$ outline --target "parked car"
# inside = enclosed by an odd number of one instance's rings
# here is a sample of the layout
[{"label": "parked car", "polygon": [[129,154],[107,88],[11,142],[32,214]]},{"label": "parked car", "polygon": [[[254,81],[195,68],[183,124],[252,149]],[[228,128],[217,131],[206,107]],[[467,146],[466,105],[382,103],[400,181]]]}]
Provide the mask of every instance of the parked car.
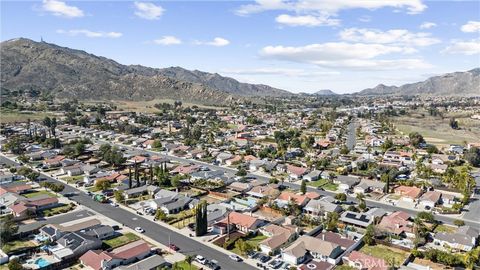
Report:
[{"label": "parked car", "polygon": [[175,251],[178,251],[179,249],[175,244],[171,244],[170,243],[169,248]]},{"label": "parked car", "polygon": [[118,207],[118,204],[114,202],[111,202],[110,205],[114,207]]},{"label": "parked car", "polygon": [[144,233],[146,231],[141,227],[135,227],[135,231],[140,233]]},{"label": "parked car", "polygon": [[278,259],[274,259],[276,260],[273,260],[268,264],[271,268],[276,269],[277,269],[284,263],[280,260]]},{"label": "parked car", "polygon": [[268,262],[271,258],[272,257],[262,254],[259,256],[258,255],[258,260],[263,263],[264,263]]},{"label": "parked car", "polygon": [[195,260],[203,265],[205,265],[207,262],[206,258],[202,257],[204,256],[198,255],[195,257]]},{"label": "parked car", "polygon": [[238,262],[242,261],[242,258],[237,255],[233,254],[232,254],[228,256],[230,257],[229,258],[233,260]]},{"label": "parked car", "polygon": [[259,253],[254,251],[251,251],[247,252],[248,259],[249,258],[256,258],[259,254]]},{"label": "parked car", "polygon": [[212,260],[210,261],[205,265],[209,268],[213,270],[218,270],[222,268],[219,266],[217,261],[216,260]]}]

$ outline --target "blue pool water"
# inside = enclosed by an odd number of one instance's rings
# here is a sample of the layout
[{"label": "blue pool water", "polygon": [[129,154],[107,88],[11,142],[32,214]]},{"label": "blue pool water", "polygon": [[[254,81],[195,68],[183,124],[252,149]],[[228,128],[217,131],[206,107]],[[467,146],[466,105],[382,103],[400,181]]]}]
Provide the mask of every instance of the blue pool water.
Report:
[{"label": "blue pool water", "polygon": [[40,268],[48,266],[51,263],[43,258],[40,258],[36,260],[35,262],[36,266],[37,264]]}]

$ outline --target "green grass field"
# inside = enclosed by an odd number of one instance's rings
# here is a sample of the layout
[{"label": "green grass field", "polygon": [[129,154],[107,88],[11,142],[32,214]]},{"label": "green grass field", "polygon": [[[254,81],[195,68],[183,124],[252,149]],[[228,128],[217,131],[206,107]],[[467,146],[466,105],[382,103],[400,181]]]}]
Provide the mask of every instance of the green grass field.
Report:
[{"label": "green grass field", "polygon": [[27,248],[35,247],[38,245],[33,242],[34,241],[28,240],[14,240],[16,241],[11,241],[6,243],[2,246],[2,250],[6,253],[12,252]]},{"label": "green grass field", "polygon": [[194,264],[190,265],[185,261],[180,261],[175,263],[173,268],[171,269],[186,270],[196,270],[198,269]]},{"label": "green grass field", "polygon": [[316,181],[307,182],[307,185],[313,187],[320,187],[328,183],[329,181],[325,179],[321,179]]},{"label": "green grass field", "polygon": [[[269,237],[259,234],[258,235],[251,238],[243,238],[251,247],[255,249],[257,246],[258,248],[259,243],[264,240],[268,238]],[[241,252],[235,246],[231,251],[237,254],[242,256]]]},{"label": "green grass field", "polygon": [[116,248],[127,244],[138,240],[141,238],[135,234],[131,233],[126,233],[124,234],[111,239],[105,240],[103,242],[107,247],[108,248]]},{"label": "green grass field", "polygon": [[23,112],[8,110],[3,109],[1,110],[0,111],[0,123],[10,123],[21,122],[25,122],[29,119],[33,121],[35,120],[39,120],[43,119],[47,116],[51,116],[51,114],[43,112]]},{"label": "green grass field", "polygon": [[406,252],[399,249],[397,249],[383,245],[376,245],[372,246],[364,245],[360,250],[360,252],[362,252],[366,254],[374,257],[383,259],[387,262],[394,260],[394,264],[398,266],[402,264],[408,256],[409,254]]},{"label": "green grass field", "polygon": [[27,198],[31,198],[36,197],[42,195],[46,195],[50,197],[57,197],[57,195],[49,191],[43,190],[39,190],[37,191],[23,194],[21,195]]}]

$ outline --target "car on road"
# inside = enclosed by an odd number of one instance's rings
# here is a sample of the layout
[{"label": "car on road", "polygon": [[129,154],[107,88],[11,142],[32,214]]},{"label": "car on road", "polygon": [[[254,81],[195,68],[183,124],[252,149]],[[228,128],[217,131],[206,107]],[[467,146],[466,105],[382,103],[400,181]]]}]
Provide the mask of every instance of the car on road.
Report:
[{"label": "car on road", "polygon": [[109,204],[113,207],[117,207],[120,205],[116,204],[118,203],[112,202]]},{"label": "car on road", "polygon": [[213,270],[218,270],[222,268],[219,266],[217,261],[216,260],[212,260],[210,261],[205,265],[209,268]]},{"label": "car on road", "polygon": [[204,256],[199,255],[198,254],[195,258],[196,261],[203,265],[205,265],[207,262],[206,258],[202,257]]},{"label": "car on road", "polygon": [[230,257],[229,258],[233,260],[238,262],[242,261],[242,258],[237,255],[233,254],[232,254],[228,256]]},{"label": "car on road", "polygon": [[175,244],[171,244],[170,243],[169,248],[174,251],[178,251],[179,249]]},{"label": "car on road", "polygon": [[143,233],[146,231],[141,227],[135,227],[135,229],[134,230],[139,233]]}]

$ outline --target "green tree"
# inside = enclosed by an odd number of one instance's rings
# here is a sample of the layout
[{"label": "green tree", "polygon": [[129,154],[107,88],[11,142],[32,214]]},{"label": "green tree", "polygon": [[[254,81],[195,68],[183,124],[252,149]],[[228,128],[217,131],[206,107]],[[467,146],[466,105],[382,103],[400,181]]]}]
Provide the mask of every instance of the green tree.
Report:
[{"label": "green tree", "polygon": [[239,169],[236,174],[237,176],[241,176],[242,177],[247,175],[247,170],[246,172],[245,167],[244,169],[243,167]]},{"label": "green tree", "polygon": [[195,211],[195,230],[196,236],[202,236],[206,234],[207,232],[208,227],[207,216],[207,203],[204,201],[202,201],[196,206]]},{"label": "green tree", "polygon": [[8,264],[8,269],[11,270],[23,270],[24,268],[17,258],[10,260]]},{"label": "green tree", "polygon": [[162,210],[161,209],[157,209],[156,211],[155,218],[157,220],[165,221],[167,217],[166,213]]},{"label": "green tree", "polygon": [[420,133],[416,132],[413,132],[409,134],[410,144],[415,147],[418,148],[420,145],[421,144],[425,143],[425,141],[423,137]]},{"label": "green tree", "polygon": [[465,154],[465,160],[469,162],[473,167],[480,167],[480,148],[475,147],[471,147]]},{"label": "green tree", "polygon": [[194,257],[194,255],[187,255],[186,254],[185,261],[189,266],[190,270],[192,268],[192,264]]},{"label": "green tree", "polygon": [[302,180],[300,188],[300,192],[303,194],[305,194],[307,190],[306,181],[304,180]]},{"label": "green tree", "polygon": [[114,195],[116,202],[120,203],[124,203],[125,201],[125,197],[123,193],[124,192],[120,190],[116,190],[115,192],[114,190]]},{"label": "green tree", "polygon": [[370,224],[366,229],[365,236],[364,234],[363,240],[365,243],[366,244],[370,246],[375,244],[375,229],[373,224]]},{"label": "green tree", "polygon": [[338,226],[338,224],[339,216],[337,212],[330,212],[327,214],[326,223],[326,230],[330,231],[334,231],[337,230]]},{"label": "green tree", "polygon": [[459,227],[466,225],[464,224],[466,223],[462,220],[457,219],[455,220],[454,221],[454,225],[455,225]]},{"label": "green tree", "polygon": [[152,147],[156,149],[160,149],[162,148],[162,144],[160,140],[159,139],[155,139],[152,145]]},{"label": "green tree", "polygon": [[235,243],[235,248],[237,248],[240,252],[243,255],[247,255],[245,254],[253,249],[251,245],[247,242],[240,238]]},{"label": "green tree", "polygon": [[85,151],[86,147],[84,143],[80,142],[76,143],[74,148],[74,152],[76,156],[80,156]]},{"label": "green tree", "polygon": [[12,215],[8,215],[6,216],[0,220],[0,229],[1,227],[0,233],[0,237],[1,243],[6,243],[11,240],[14,234],[18,231],[18,227],[15,222]]},{"label": "green tree", "polygon": [[347,200],[347,195],[344,193],[337,193],[334,198],[339,201],[342,201],[343,202]]}]

